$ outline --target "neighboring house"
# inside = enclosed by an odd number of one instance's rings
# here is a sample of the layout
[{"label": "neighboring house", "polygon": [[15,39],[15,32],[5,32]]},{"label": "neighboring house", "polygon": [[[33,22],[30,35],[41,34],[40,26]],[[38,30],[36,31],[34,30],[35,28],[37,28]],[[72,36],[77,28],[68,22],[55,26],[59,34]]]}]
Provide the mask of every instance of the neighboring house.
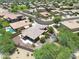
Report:
[{"label": "neighboring house", "polygon": [[62,21],[61,24],[74,32],[77,31],[79,31],[79,20],[77,19],[73,20]]},{"label": "neighboring house", "polygon": [[79,15],[71,15],[73,16],[69,15],[62,15],[62,19],[64,20],[68,20],[73,19],[71,20],[78,19],[79,19]]},{"label": "neighboring house", "polygon": [[[7,13],[5,13],[4,15],[4,19],[5,19],[10,22],[15,22],[20,20],[20,16],[21,17],[23,16],[19,14]],[[19,18],[18,18],[18,17],[19,17]]]},{"label": "neighboring house", "polygon": [[43,7],[40,7],[36,9],[40,12],[46,11],[47,10]]},{"label": "neighboring house", "polygon": [[48,12],[46,11],[42,12],[39,12],[40,16],[46,18],[47,18],[52,15]]},{"label": "neighboring house", "polygon": [[72,6],[60,6],[60,9],[63,10],[68,9],[69,10],[75,8]]},{"label": "neighboring house", "polygon": [[53,14],[58,14],[62,12],[58,10],[58,9],[56,10],[51,10],[52,15]]},{"label": "neighboring house", "polygon": [[20,28],[24,28],[24,26],[30,26],[31,24],[32,23],[26,20],[21,20],[23,21],[13,22],[15,23],[10,23],[10,25],[14,30],[15,28],[15,30]]},{"label": "neighboring house", "polygon": [[74,13],[79,13],[79,10],[77,9],[75,10],[70,10]]},{"label": "neighboring house", "polygon": [[21,17],[22,19],[22,15],[20,14],[16,14],[12,13],[5,11],[7,12],[0,12],[0,16],[3,16],[4,19],[10,22],[15,22],[20,20]]},{"label": "neighboring house", "polygon": [[32,14],[35,12],[37,12],[37,10],[36,9],[30,9],[26,11],[23,12],[27,13]]},{"label": "neighboring house", "polygon": [[36,8],[36,6],[32,4],[28,4],[31,6],[29,7],[33,9]]},{"label": "neighboring house", "polygon": [[54,5],[50,4],[46,6],[44,6],[48,11],[51,10],[56,10],[56,7]]}]

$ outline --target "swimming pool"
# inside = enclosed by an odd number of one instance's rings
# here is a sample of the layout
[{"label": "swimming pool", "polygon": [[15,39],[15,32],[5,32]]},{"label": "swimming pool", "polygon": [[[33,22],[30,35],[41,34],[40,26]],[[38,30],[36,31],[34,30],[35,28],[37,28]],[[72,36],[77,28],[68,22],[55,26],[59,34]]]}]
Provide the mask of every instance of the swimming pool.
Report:
[{"label": "swimming pool", "polygon": [[17,32],[13,31],[15,30],[10,27],[7,27],[5,28],[7,32],[9,32],[13,34]]}]

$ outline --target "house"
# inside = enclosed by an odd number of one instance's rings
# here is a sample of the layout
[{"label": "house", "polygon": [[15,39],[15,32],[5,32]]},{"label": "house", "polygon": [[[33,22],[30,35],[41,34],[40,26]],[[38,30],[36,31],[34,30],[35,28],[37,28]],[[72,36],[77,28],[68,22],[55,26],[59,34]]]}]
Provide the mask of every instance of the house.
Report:
[{"label": "house", "polygon": [[40,12],[46,11],[47,10],[43,7],[40,7],[36,9]]},{"label": "house", "polygon": [[70,10],[74,8],[73,6],[61,6],[60,9],[63,10],[67,9]]},{"label": "house", "polygon": [[[7,12],[5,13],[4,14],[4,19],[6,19],[8,21],[13,22],[11,21],[17,21],[19,19],[17,18],[23,16],[20,14],[15,14]],[[16,20],[16,19],[17,19],[17,20]]]},{"label": "house", "polygon": [[42,25],[38,24],[34,26],[27,29],[23,30],[21,36],[22,34],[22,36],[25,40],[28,39],[35,42],[38,37],[47,30],[44,30],[44,28],[48,27],[46,25]]},{"label": "house", "polygon": [[29,2],[30,8],[34,9],[36,6],[30,3]]},{"label": "house", "polygon": [[40,16],[46,18],[52,15],[48,12],[46,11],[43,12],[39,12]]},{"label": "house", "polygon": [[38,11],[36,9],[30,9],[26,11],[23,12],[30,14],[34,14],[32,13],[36,12]]},{"label": "house", "polygon": [[4,19],[10,22],[15,22],[21,19],[22,21],[21,17],[22,19],[22,15],[21,14],[17,14],[11,13],[5,10],[5,11],[0,12],[0,17],[4,16],[3,17]]},{"label": "house", "polygon": [[52,15],[53,14],[58,14],[62,12],[58,10],[58,9],[56,10],[51,10]]},{"label": "house", "polygon": [[52,10],[56,10],[56,7],[54,5],[50,4],[46,5],[48,6],[44,6],[48,11]]},{"label": "house", "polygon": [[12,39],[15,43],[16,45],[23,48],[31,51],[35,50],[35,47],[34,49],[33,44],[36,46],[38,46],[38,44],[34,43],[36,41],[36,37],[37,39],[41,34],[45,32],[46,30],[43,29],[47,27],[47,25],[41,25],[36,23],[36,24],[31,27],[27,29],[22,30],[21,34],[17,36]]},{"label": "house", "polygon": [[62,19],[65,20],[70,20],[70,19],[74,20],[75,19],[79,19],[79,15],[62,15]]},{"label": "house", "polygon": [[13,22],[15,23],[10,23],[10,25],[13,29],[17,30],[15,29],[23,28],[25,26],[30,26],[31,24],[32,23],[26,20],[21,20],[23,21]]},{"label": "house", "polygon": [[70,10],[74,13],[79,13],[79,10]]},{"label": "house", "polygon": [[77,31],[79,31],[79,20],[77,19],[73,20],[70,20],[62,21],[61,24],[69,29],[74,32]]},{"label": "house", "polygon": [[38,7],[42,6],[43,7],[47,5],[40,2],[34,2],[34,4],[37,8]]}]

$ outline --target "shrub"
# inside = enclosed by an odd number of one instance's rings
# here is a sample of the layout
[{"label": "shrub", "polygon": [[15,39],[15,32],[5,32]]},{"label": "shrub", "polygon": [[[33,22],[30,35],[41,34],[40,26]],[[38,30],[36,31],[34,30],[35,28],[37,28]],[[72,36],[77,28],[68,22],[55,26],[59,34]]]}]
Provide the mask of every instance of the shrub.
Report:
[{"label": "shrub", "polygon": [[46,39],[49,38],[49,35],[46,31],[45,33],[44,31],[43,36],[44,34]]},{"label": "shrub", "polygon": [[40,40],[41,43],[45,43],[45,37],[42,37]]},{"label": "shrub", "polygon": [[62,18],[60,17],[62,16],[54,16],[53,22],[57,24],[60,22]]},{"label": "shrub", "polygon": [[5,27],[9,26],[9,23],[7,21],[3,21],[5,22],[2,22],[2,26]]},{"label": "shrub", "polygon": [[50,28],[49,26],[47,30],[49,33],[53,33],[53,29],[50,25]]}]

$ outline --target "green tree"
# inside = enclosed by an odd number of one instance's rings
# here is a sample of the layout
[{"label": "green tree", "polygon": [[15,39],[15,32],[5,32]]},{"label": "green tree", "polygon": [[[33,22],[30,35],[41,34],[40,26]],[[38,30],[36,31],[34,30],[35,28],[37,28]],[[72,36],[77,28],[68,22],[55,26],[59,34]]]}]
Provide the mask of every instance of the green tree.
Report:
[{"label": "green tree", "polygon": [[73,6],[73,2],[69,2],[68,6],[69,4],[69,6]]},{"label": "green tree", "polygon": [[15,5],[11,6],[10,11],[13,12],[17,12],[18,9],[17,6],[13,6]]},{"label": "green tree", "polygon": [[9,10],[12,12],[17,12],[18,10],[23,11],[28,9],[29,8],[28,4],[27,6],[22,4],[23,5],[12,4]]},{"label": "green tree", "polygon": [[60,7],[57,2],[54,2],[53,5],[57,8],[59,8]]},{"label": "green tree", "polygon": [[73,50],[77,49],[78,47],[79,49],[79,39],[78,41],[79,37],[78,38],[77,34],[72,33],[70,30],[66,29],[63,29],[63,27],[60,31],[59,36],[59,40],[60,44],[62,44],[64,46],[68,47]]},{"label": "green tree", "polygon": [[17,9],[23,11],[23,10],[27,10],[28,8],[28,6],[24,5],[17,5]]},{"label": "green tree", "polygon": [[50,25],[50,28],[49,26],[47,30],[49,33],[53,33],[53,29]]},{"label": "green tree", "polygon": [[54,44],[47,44],[45,45],[41,48],[36,50],[34,53],[35,58],[38,59],[56,59],[56,57],[59,51],[59,47],[58,47]]},{"label": "green tree", "polygon": [[57,24],[60,22],[62,18],[60,17],[62,16],[54,16],[53,22]]},{"label": "green tree", "polygon": [[61,46],[58,46],[54,44],[45,44],[42,48],[38,49],[34,52],[34,55],[36,59],[69,59],[70,57],[72,52],[69,48]]},{"label": "green tree", "polygon": [[60,51],[56,58],[57,59],[70,59],[72,52],[69,48],[65,47],[61,47]]},{"label": "green tree", "polygon": [[43,36],[44,34],[46,39],[49,38],[49,35],[46,31],[45,33],[44,31]]},{"label": "green tree", "polygon": [[5,27],[9,26],[9,22],[5,21],[3,23],[2,21],[2,26]]},{"label": "green tree", "polygon": [[1,23],[0,25],[0,29],[4,28],[3,27]]},{"label": "green tree", "polygon": [[46,39],[45,41],[45,37],[41,37],[40,40],[41,43],[45,43]]},{"label": "green tree", "polygon": [[14,41],[13,43],[11,36],[13,35],[11,33],[4,31],[6,30],[0,29],[0,33],[2,34],[2,38],[0,40],[0,52],[5,53],[12,53],[12,52],[15,48],[15,46]]}]

